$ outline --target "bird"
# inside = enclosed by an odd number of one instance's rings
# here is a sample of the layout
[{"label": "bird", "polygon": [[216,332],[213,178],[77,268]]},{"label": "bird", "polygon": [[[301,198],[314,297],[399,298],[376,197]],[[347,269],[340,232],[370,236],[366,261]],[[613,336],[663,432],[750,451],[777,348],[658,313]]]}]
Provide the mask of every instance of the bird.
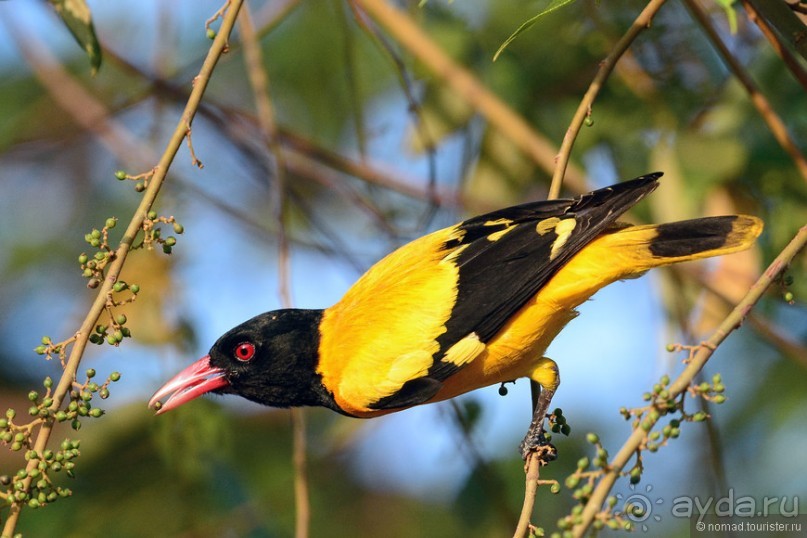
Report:
[{"label": "bird", "polygon": [[750,215],[715,216],[661,224],[632,225],[618,218],[658,187],[661,171],[570,198],[526,203],[480,215],[412,240],[378,261],[333,306],[323,309],[281,309],[259,314],[225,333],[213,345],[207,355],[185,368],[156,391],[148,405],[162,414],[206,393],[234,394],[271,407],[323,406],[350,417],[369,418],[444,400],[478,389],[526,377],[541,386],[530,426],[520,448],[524,459],[546,442],[543,423],[560,379],[558,363],[544,355],[549,344],[577,314],[576,308],[601,288],[616,281],[637,277],[652,268],[749,249],[762,231],[763,221]]}]

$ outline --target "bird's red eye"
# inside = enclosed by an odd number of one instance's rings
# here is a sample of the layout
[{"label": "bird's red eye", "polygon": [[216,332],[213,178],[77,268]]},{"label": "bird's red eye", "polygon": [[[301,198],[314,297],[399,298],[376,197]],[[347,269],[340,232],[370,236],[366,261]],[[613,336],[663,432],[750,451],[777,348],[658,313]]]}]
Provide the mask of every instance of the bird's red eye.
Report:
[{"label": "bird's red eye", "polygon": [[249,342],[245,342],[237,345],[234,351],[235,357],[240,361],[246,362],[250,360],[254,357],[255,351],[255,345]]}]

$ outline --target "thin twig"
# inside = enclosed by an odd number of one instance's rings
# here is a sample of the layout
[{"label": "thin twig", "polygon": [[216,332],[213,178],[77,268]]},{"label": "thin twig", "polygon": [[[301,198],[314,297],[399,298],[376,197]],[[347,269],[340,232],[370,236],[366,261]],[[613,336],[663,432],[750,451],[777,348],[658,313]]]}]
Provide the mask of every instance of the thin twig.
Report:
[{"label": "thin twig", "polygon": [[[156,200],[171,164],[181,146],[198,108],[213,71],[226,46],[227,40],[242,4],[243,0],[231,0],[230,8],[222,22],[219,34],[213,42],[204,63],[195,80],[194,86],[182,115],[172,135],[137,208],[116,250],[114,259],[108,268],[107,275],[99,287],[97,295],[79,329],[64,370],[52,396],[54,403],[47,409],[52,413],[57,411],[72,387],[90,335],[98,320],[105,309],[108,297],[123,268],[125,261],[136,236],[141,229],[144,219]],[[42,424],[34,444],[34,450],[41,454],[45,451],[55,424],[51,417]],[[22,508],[22,504],[18,502],[11,505],[9,514],[3,529],[3,536],[13,536]],[[31,459],[26,466],[28,476],[22,482],[24,491],[29,491],[32,480],[31,471],[37,467],[38,459]]]},{"label": "thin twig", "polygon": [[[551,184],[547,200],[558,199],[564,179],[568,179],[566,174],[573,145],[586,118],[590,115],[593,102],[619,60],[625,53],[641,31],[647,27],[665,0],[651,0],[602,63],[589,88],[583,97],[564,137],[554,170]],[[540,468],[543,463],[538,452],[531,452],[526,463],[526,482],[521,514],[513,538],[525,537],[529,531],[537,490],[540,483]],[[541,390],[535,381],[531,381],[532,390],[535,395]]]},{"label": "thin twig", "polygon": [[[416,25],[406,13],[384,0],[356,0],[361,6],[435,75],[441,79],[485,118],[517,147],[530,157],[536,164],[548,173],[553,173],[557,149],[546,138],[540,135],[517,113],[487,88],[469,71],[455,62],[424,32]],[[576,167],[570,166],[566,179],[567,185],[573,190],[580,192],[587,190],[583,172]]]},{"label": "thin twig", "polygon": [[748,15],[749,19],[757,25],[762,33],[769,42],[773,49],[803,88],[807,90],[807,72],[802,66],[800,62],[782,42],[775,31],[772,29],[765,18],[761,16],[752,3],[748,0],[742,0],[742,4]]},{"label": "thin twig", "polygon": [[594,101],[619,60],[640,33],[650,25],[654,16],[666,0],[651,0],[644,9],[634,21],[629,29],[615,45],[613,49],[601,63],[597,73],[581,101],[565,134],[557,160],[553,175],[549,193],[550,198],[555,198],[559,196],[562,182],[566,173],[572,149],[581,128],[585,121],[590,115]]},{"label": "thin twig", "polygon": [[[736,329],[740,326],[752,308],[807,243],[807,225],[805,225],[770,265],[742,299],[712,334],[710,338],[701,344],[683,371],[671,384],[668,389],[670,399],[675,399],[684,393],[720,344]],[[638,425],[610,463],[607,470],[595,488],[583,510],[580,523],[574,527],[573,534],[578,537],[583,535],[591,525],[622,470],[648,435],[647,430]],[[655,422],[651,417],[644,417],[643,422],[649,423],[651,429]]]},{"label": "thin twig", "polygon": [[[284,155],[279,142],[278,133],[271,97],[269,81],[264,65],[262,52],[255,32],[249,7],[244,6],[239,22],[248,76],[254,96],[259,126],[264,143],[274,157],[274,180],[271,184],[274,196],[274,213],[277,229],[278,253],[278,292],[283,308],[291,308],[293,303],[290,290],[289,245],[285,222],[286,194],[286,180]],[[308,493],[306,466],[306,445],[304,411],[300,409],[291,409],[293,437],[293,461],[296,511],[295,530],[295,538],[307,538],[309,534],[310,520],[310,503]]]},{"label": "thin twig", "polygon": [[764,120],[776,140],[792,159],[803,179],[807,182],[807,161],[789,134],[786,126],[779,116],[773,109],[754,81],[745,69],[733,55],[723,41],[706,13],[696,0],[684,0],[685,4],[734,76],[738,79],[749,95],[752,103]]}]

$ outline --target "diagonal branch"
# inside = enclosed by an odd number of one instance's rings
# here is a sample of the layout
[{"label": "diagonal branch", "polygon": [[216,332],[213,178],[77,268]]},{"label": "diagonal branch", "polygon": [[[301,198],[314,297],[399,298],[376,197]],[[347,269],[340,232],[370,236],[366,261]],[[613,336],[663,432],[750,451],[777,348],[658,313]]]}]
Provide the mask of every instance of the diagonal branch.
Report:
[{"label": "diagonal branch", "polygon": [[559,197],[561,184],[566,174],[571,152],[575,141],[584,122],[590,115],[594,101],[619,60],[642,31],[650,26],[652,19],[666,0],[651,0],[635,20],[629,29],[615,45],[613,49],[601,63],[597,73],[582,99],[568,128],[563,140],[553,175],[549,195],[550,199]]},{"label": "diagonal branch", "polygon": [[[186,136],[216,64],[226,48],[227,40],[242,4],[243,0],[231,0],[229,9],[222,23],[219,35],[215,39],[197,77],[184,111],[151,178],[142,199],[131,220],[115,253],[114,261],[110,264],[106,278],[101,283],[96,297],[76,334],[76,338],[59,381],[53,393],[53,403],[48,409],[52,412],[58,410],[71,388],[87,345],[89,336],[104,310],[113,286],[121,272],[131,247],[159,193],[168,171]],[[55,424],[52,416],[41,425],[34,443],[34,450],[41,453],[45,451]],[[22,510],[21,503],[17,502],[11,505],[9,514],[2,532],[2,536],[13,536]],[[38,460],[30,459],[26,467],[27,476],[22,483],[25,491],[29,490],[33,479],[31,473],[38,465]]]},{"label": "diagonal branch", "polygon": [[807,161],[788,132],[787,127],[771,106],[754,81],[738,60],[734,57],[719,35],[706,13],[696,0],[685,0],[685,4],[694,18],[699,24],[733,75],[738,79],[749,95],[752,103],[768,126],[776,140],[792,159],[803,179],[807,182]]},{"label": "diagonal branch", "polygon": [[[385,0],[355,0],[377,21],[434,74],[441,79],[491,124],[526,154],[540,167],[548,173],[554,171],[557,149],[548,140],[540,135],[517,113],[487,88],[469,71],[455,62],[424,32],[401,10],[394,7]],[[566,178],[567,184],[573,191],[582,192],[586,191],[584,173],[576,167],[570,167]]]},{"label": "diagonal branch", "polygon": [[[710,338],[701,344],[684,370],[671,384],[668,389],[671,399],[675,399],[685,392],[717,348],[735,329],[739,328],[753,307],[807,243],[807,225],[804,225],[743,298],[712,334]],[[646,430],[638,425],[610,463],[607,470],[595,488],[584,508],[581,522],[574,527],[573,534],[577,537],[582,536],[590,526],[624,467],[648,435],[647,431],[653,427],[656,421],[649,417],[644,417],[643,422],[649,421],[651,427]]]}]

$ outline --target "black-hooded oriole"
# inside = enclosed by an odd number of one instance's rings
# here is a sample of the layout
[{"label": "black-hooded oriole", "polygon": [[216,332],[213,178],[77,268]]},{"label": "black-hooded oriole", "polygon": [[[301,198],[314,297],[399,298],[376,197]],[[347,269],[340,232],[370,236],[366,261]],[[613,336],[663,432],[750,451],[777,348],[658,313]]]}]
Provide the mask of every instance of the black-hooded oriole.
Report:
[{"label": "black-hooded oriole", "polygon": [[163,413],[207,392],[233,393],[262,404],[279,407],[322,405],[352,417],[375,417],[418,405],[445,400],[472,390],[525,377],[536,381],[543,389],[523,449],[525,454],[540,442],[546,409],[560,379],[556,363],[543,355],[553,338],[576,314],[575,308],[604,286],[618,280],[637,276],[654,267],[735,252],[750,247],[764,226],[757,217],[738,215],[706,218],[656,225],[628,225],[616,219],[658,186],[659,172],[568,199],[529,203],[478,216],[414,240],[386,256],[367,271],[335,305],[323,310],[283,309],[260,314],[224,334],[205,357],[186,368],[155,393],[149,404]]}]

